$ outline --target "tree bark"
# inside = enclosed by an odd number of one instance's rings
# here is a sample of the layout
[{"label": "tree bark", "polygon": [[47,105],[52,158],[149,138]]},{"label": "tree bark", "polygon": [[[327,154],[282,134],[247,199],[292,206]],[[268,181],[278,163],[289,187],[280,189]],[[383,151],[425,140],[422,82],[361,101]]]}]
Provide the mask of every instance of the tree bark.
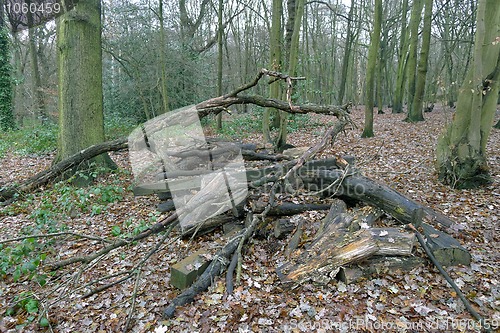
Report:
[{"label": "tree bark", "polygon": [[408,0],[403,0],[402,9],[401,31],[400,40],[399,53],[397,75],[396,81],[396,85],[393,102],[392,109],[392,113],[403,113],[403,103],[404,89],[406,74],[406,69],[408,54],[408,35],[407,22]]},{"label": "tree bark", "polygon": [[366,96],[364,129],[361,137],[365,138],[374,137],[373,124],[374,93],[375,80],[377,61],[377,55],[379,50],[382,15],[382,0],[375,0],[375,16],[374,23],[368,55],[366,75]]},{"label": "tree bark", "polygon": [[418,67],[415,92],[413,98],[413,102],[410,109],[408,110],[407,121],[412,122],[423,121],[423,101],[426,81],[431,34],[431,23],[433,0],[425,0],[424,22],[422,42]]},{"label": "tree bark", "polygon": [[[223,34],[224,30],[223,23],[223,0],[219,0],[218,5],[218,19],[217,42],[217,95],[221,96],[223,91],[222,87],[223,65]],[[221,131],[222,128],[222,113],[218,113],[216,120],[216,128]]]},{"label": "tree bark", "polygon": [[[57,45],[59,69],[59,83],[58,81],[60,118],[58,151],[54,163],[59,162],[86,148],[98,143],[104,142],[102,74],[101,29],[101,9],[99,0],[80,0],[72,10],[59,17],[57,24]],[[105,166],[115,166],[106,154],[77,167],[85,169],[93,162]]]},{"label": "tree bark", "polygon": [[421,14],[423,6],[423,0],[414,0],[409,24],[410,26],[409,52],[407,64],[408,91],[407,100],[408,100],[407,107],[408,113],[410,109],[411,110],[414,98],[416,86],[416,76],[417,60],[418,38],[418,30],[420,22]]},{"label": "tree bark", "polygon": [[158,52],[159,52],[160,69],[161,69],[160,77],[161,87],[160,91],[162,99],[162,113],[169,112],[169,102],[167,84],[167,75],[166,71],[167,65],[165,52],[166,46],[166,36],[164,24],[164,19],[163,0],[158,0],[159,4],[158,12],[159,20],[159,27],[160,43]]},{"label": "tree bark", "polygon": [[13,97],[12,84],[12,68],[10,64],[10,56],[8,31],[4,19],[5,16],[3,2],[2,2],[0,7],[0,93],[0,129],[3,131],[14,130],[16,127],[12,102]]},{"label": "tree bark", "polygon": [[349,12],[347,20],[347,27],[346,38],[344,48],[344,54],[342,62],[341,77],[339,91],[337,98],[337,102],[342,105],[344,98],[346,85],[348,70],[349,62],[351,57],[352,43],[353,43],[352,22],[353,21],[356,2],[355,0],[351,0]]},{"label": "tree bark", "polygon": [[[272,5],[272,25],[270,33],[270,69],[276,71],[280,71],[282,64],[282,50],[281,46],[282,42],[282,28],[281,24],[283,8],[282,5],[282,0],[273,0]],[[279,112],[268,106],[264,111],[262,124],[263,130],[264,141],[268,143],[272,142],[270,131],[270,120],[271,112],[274,112],[275,118],[279,116]],[[278,82],[272,82],[269,87],[269,95],[271,99],[279,99],[281,90]]]},{"label": "tree bark", "polygon": [[445,183],[457,188],[473,188],[489,183],[491,179],[487,163],[486,152],[486,146],[492,127],[498,97],[500,73],[500,44],[497,39],[500,28],[500,8],[495,0],[479,0],[477,12],[477,25],[474,49],[474,58],[472,66],[462,85],[461,92],[458,99],[456,112],[452,121],[438,140],[436,155],[439,178]]}]

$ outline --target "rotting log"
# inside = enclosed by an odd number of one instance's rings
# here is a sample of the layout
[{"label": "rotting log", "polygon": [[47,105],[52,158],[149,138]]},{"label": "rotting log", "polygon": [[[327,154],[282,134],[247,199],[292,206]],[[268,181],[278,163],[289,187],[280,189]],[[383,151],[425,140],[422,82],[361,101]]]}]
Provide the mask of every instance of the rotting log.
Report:
[{"label": "rotting log", "polygon": [[336,275],[341,266],[354,262],[360,261],[373,255],[378,249],[376,242],[369,232],[365,230],[361,230],[353,233],[343,233],[334,237],[327,235],[318,242],[302,253],[297,259],[286,263],[277,268],[277,273],[282,282],[297,285],[309,280],[320,279],[324,277],[328,280],[328,276]]},{"label": "rotting log", "polygon": [[[282,282],[297,285],[309,280],[319,281],[323,280],[324,282],[329,280],[328,276],[335,276],[341,266],[367,258],[373,255],[378,249],[377,243],[370,233],[365,230],[361,230],[354,232],[347,232],[347,229],[352,221],[352,216],[346,213],[341,213],[336,215],[332,219],[328,219],[322,230],[318,232],[313,240],[306,250],[296,256],[286,263],[277,268],[277,273]],[[342,211],[342,205],[336,202],[333,211]]]},{"label": "rotting log", "polygon": [[[329,195],[333,195],[341,197],[345,196],[379,208],[389,215],[401,222],[407,224],[412,222],[413,212],[418,209],[424,209],[424,221],[434,221],[446,227],[450,227],[454,222],[442,215],[437,213],[430,209],[406,197],[397,191],[391,188],[378,183],[370,178],[357,174],[347,175],[341,170],[319,170],[315,171],[308,171],[308,175],[302,178],[305,185],[316,189],[319,191],[323,190]],[[343,181],[337,186],[330,186],[337,181]]]},{"label": "rotting log", "polygon": [[[317,204],[311,203],[297,204],[288,202],[284,202],[277,205],[271,209],[267,215],[274,216],[289,216],[299,214],[308,211],[315,211],[328,210],[331,205],[325,204]],[[265,208],[261,206],[257,206],[253,209],[255,213],[261,213]]]},{"label": "rotting log", "polygon": [[397,228],[370,228],[366,230],[368,230],[372,235],[375,239],[379,248],[375,255],[400,256],[408,256],[412,254],[412,251],[416,242],[416,237],[414,233],[404,232]]},{"label": "rotting log", "polygon": [[383,276],[390,275],[394,276],[403,272],[407,272],[426,263],[426,260],[420,257],[411,256],[409,257],[396,256],[398,257],[382,256],[383,257],[375,256],[377,257],[370,258],[358,264],[341,267],[336,277],[339,280],[347,284],[355,283],[362,279],[368,279],[375,276]]},{"label": "rotting log", "polygon": [[444,266],[453,266],[461,264],[467,266],[469,266],[471,262],[471,255],[458,241],[447,234],[434,228],[426,223],[422,223],[421,227],[425,236],[427,245],[438,262]]},{"label": "rotting log", "polygon": [[[139,185],[133,188],[133,192],[135,196],[142,196],[154,194],[160,194],[165,198],[171,198],[169,184],[175,184],[176,191],[182,187],[186,190],[194,189],[199,187],[201,182],[200,177],[179,179],[178,177],[200,176],[205,174],[214,173],[214,170],[180,170],[173,172],[166,173],[161,173],[156,176],[157,181]],[[256,182],[267,176],[280,172],[286,172],[295,165],[296,161],[291,161],[256,169],[248,169],[244,171],[248,182]],[[327,170],[337,168],[337,159],[332,158],[324,159],[310,161],[304,164],[298,171],[299,176],[310,170]]]}]

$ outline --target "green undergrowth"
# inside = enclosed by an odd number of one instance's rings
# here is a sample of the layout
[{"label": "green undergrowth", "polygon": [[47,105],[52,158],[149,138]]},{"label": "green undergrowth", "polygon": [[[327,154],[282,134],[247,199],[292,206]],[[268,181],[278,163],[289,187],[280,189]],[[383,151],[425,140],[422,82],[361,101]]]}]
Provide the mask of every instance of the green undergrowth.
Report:
[{"label": "green undergrowth", "polygon": [[22,156],[33,155],[41,156],[49,153],[55,151],[57,144],[57,125],[53,123],[48,123],[29,122],[20,129],[12,131],[4,132],[0,144],[0,158],[4,157],[7,151],[11,151]]},{"label": "green undergrowth", "polygon": [[[44,191],[36,194],[29,194],[19,198],[12,204],[0,211],[0,218],[6,216],[20,216],[19,237],[27,238],[0,245],[0,279],[10,281],[14,283],[35,283],[43,287],[51,279],[52,273],[44,270],[43,265],[46,258],[57,255],[56,244],[56,237],[28,237],[35,235],[58,233],[68,230],[67,222],[81,217],[83,218],[75,223],[90,223],[101,215],[107,213],[111,205],[124,199],[125,191],[131,190],[123,186],[122,176],[129,171],[117,170],[111,178],[103,176],[104,169],[96,169],[91,176],[97,179],[91,186],[80,188],[72,185],[72,179],[61,181],[55,184]],[[0,315],[16,316],[22,313],[27,315],[23,324],[27,324],[37,320],[40,326],[46,324],[44,317],[39,308],[37,299],[33,295],[21,294],[10,301],[10,306],[5,313],[0,313]],[[132,226],[132,219],[129,223],[131,231],[138,233],[146,228],[146,220],[142,223],[135,223],[136,231]],[[110,236],[114,236],[112,226],[109,226]],[[125,234],[120,231],[119,235]],[[85,217],[95,217],[91,219]]]},{"label": "green undergrowth", "polygon": [[[24,124],[20,129],[11,131],[3,132],[0,142],[0,158],[5,157],[5,154],[9,151],[22,156],[43,156],[55,151],[57,148],[58,124],[54,122],[49,121],[42,123],[38,121],[26,120]],[[107,141],[128,136],[137,125],[133,119],[122,118],[110,116],[105,118],[105,132]]]}]

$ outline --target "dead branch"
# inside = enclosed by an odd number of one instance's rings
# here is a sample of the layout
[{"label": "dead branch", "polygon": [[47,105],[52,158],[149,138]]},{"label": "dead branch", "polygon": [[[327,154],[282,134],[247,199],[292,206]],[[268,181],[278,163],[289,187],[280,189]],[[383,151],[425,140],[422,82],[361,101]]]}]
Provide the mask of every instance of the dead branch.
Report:
[{"label": "dead branch", "polygon": [[66,235],[73,236],[77,238],[82,238],[101,242],[106,243],[112,243],[112,241],[106,239],[101,237],[94,236],[76,233],[74,232],[57,232],[59,233],[41,234],[37,234],[24,236],[13,238],[8,239],[0,241],[0,244],[4,244],[12,242],[19,241],[32,238],[48,238],[62,236]]},{"label": "dead branch", "polygon": [[55,180],[65,172],[77,166],[86,161],[106,152],[122,150],[128,147],[127,140],[123,138],[94,145],[83,150],[39,173],[33,176],[20,184],[0,189],[0,201],[6,201],[13,198],[16,194],[22,194],[31,192]]}]

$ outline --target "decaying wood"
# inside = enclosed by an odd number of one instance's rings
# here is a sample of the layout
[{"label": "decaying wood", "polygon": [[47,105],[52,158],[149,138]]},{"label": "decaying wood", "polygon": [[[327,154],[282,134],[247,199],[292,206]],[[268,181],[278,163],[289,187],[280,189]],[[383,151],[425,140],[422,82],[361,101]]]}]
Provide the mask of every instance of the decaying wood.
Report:
[{"label": "decaying wood", "polygon": [[289,257],[291,253],[297,249],[301,240],[303,232],[304,219],[302,218],[301,218],[296,226],[292,235],[289,242],[288,243],[285,250],[285,257]]},{"label": "decaying wood", "polygon": [[356,232],[330,236],[326,235],[321,239],[300,255],[298,259],[284,264],[277,268],[277,273],[283,283],[290,283],[299,284],[313,279],[319,275],[329,276],[331,272],[337,273],[339,267],[354,262],[362,260],[371,256],[378,250],[377,244],[369,232],[365,230],[361,230]]},{"label": "decaying wood", "polygon": [[440,264],[444,266],[451,266],[462,265],[469,266],[471,262],[471,255],[458,241],[449,235],[443,232],[438,230],[426,223],[422,223],[421,227],[426,238],[426,243],[433,255]]},{"label": "decaying wood", "polygon": [[374,276],[379,276],[394,275],[403,273],[425,264],[425,258],[411,256],[409,257],[397,256],[399,257],[382,256],[384,257],[376,257],[370,258],[358,264],[341,267],[336,279],[338,279],[346,284],[355,283],[362,279],[368,279]]},{"label": "decaying wood", "polygon": [[317,278],[318,275],[328,275],[332,272],[336,272],[340,266],[372,256],[378,249],[376,242],[369,232],[365,230],[361,230],[354,232],[346,232],[352,221],[352,216],[342,212],[343,208],[337,201],[331,206],[335,207],[331,211],[337,211],[336,215],[326,220],[328,223],[323,225],[323,228],[316,235],[309,247],[297,257],[277,268],[277,272],[282,282],[289,283],[299,284],[305,281]]},{"label": "decaying wood", "polygon": [[412,251],[416,241],[415,234],[413,233],[403,232],[397,228],[370,228],[366,230],[368,230],[376,240],[378,248],[378,250],[374,255],[381,255],[394,256],[398,255],[403,256],[408,256],[412,254]]},{"label": "decaying wood", "polygon": [[321,234],[333,221],[337,216],[341,214],[346,212],[347,208],[347,206],[344,201],[343,201],[339,199],[335,199],[335,201],[333,202],[327,215],[321,222],[320,226],[318,230],[318,234]]},{"label": "decaying wood", "polygon": [[[275,206],[269,211],[268,215],[273,216],[288,216],[302,213],[308,211],[320,211],[329,209],[330,205],[326,204],[308,204],[306,203],[302,204],[298,204],[287,202],[282,203]],[[260,205],[255,205],[252,210],[256,213],[260,213],[263,211],[264,207]]]},{"label": "decaying wood", "polygon": [[[412,216],[414,211],[418,209],[423,209],[425,214],[424,220],[434,221],[446,227],[449,227],[454,224],[451,220],[437,213],[406,197],[400,193],[369,178],[358,174],[347,175],[341,170],[320,170],[316,171],[308,171],[308,177],[302,177],[304,184],[312,185],[330,195],[343,196],[358,200],[381,209],[386,213],[403,223],[407,224],[412,222]],[[330,186],[335,182],[343,181],[337,186]]]}]

